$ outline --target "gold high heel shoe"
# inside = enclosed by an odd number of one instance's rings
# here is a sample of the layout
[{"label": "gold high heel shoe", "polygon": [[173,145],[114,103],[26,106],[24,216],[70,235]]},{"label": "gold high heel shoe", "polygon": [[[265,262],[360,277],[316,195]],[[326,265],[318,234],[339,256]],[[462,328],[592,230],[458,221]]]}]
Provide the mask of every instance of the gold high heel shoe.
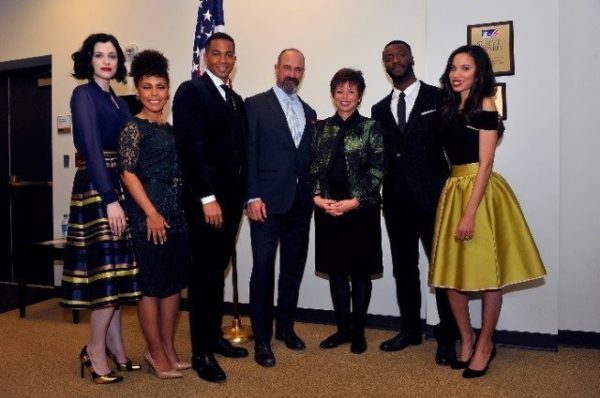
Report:
[{"label": "gold high heel shoe", "polygon": [[93,367],[90,356],[87,352],[87,346],[84,346],[80,354],[81,370],[81,378],[84,378],[84,367],[91,375],[93,382],[97,384],[107,384],[119,382],[123,380],[123,377],[118,375],[112,371],[104,375],[100,375],[96,373]]},{"label": "gold high heel shoe", "polygon": [[158,370],[148,350],[146,350],[143,355],[145,359],[149,366],[149,368],[153,370],[156,376],[160,379],[171,379],[182,378],[183,374],[178,371],[173,369],[166,371],[162,371]]},{"label": "gold high heel shoe", "polygon": [[135,364],[129,359],[124,363],[119,363],[116,357],[110,350],[107,346],[106,349],[106,353],[107,357],[111,359],[115,364],[118,371],[122,372],[126,371],[128,372],[141,370],[141,365],[137,364]]}]

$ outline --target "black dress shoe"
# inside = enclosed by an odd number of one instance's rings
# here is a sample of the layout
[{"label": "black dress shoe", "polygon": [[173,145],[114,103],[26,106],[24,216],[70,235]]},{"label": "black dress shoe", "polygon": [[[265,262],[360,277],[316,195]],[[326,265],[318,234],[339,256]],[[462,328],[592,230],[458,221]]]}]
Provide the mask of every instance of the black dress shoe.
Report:
[{"label": "black dress shoe", "polygon": [[192,367],[197,373],[200,378],[209,382],[217,383],[221,382],[225,382],[226,378],[226,374],[220,366],[212,353],[203,353],[199,355],[192,358]]},{"label": "black dress shoe", "polygon": [[388,352],[399,351],[405,348],[410,345],[420,345],[422,342],[422,335],[411,335],[401,332],[394,337],[381,343],[380,350]]},{"label": "black dress shoe", "polygon": [[239,358],[248,356],[248,350],[242,347],[237,347],[232,345],[229,341],[222,337],[219,337],[216,341],[213,347],[213,352],[229,358]]},{"label": "black dress shoe", "polygon": [[276,332],[275,338],[278,340],[283,341],[287,347],[293,350],[303,350],[307,347],[300,337],[293,331],[286,332],[280,331],[282,332]]},{"label": "black dress shoe", "polygon": [[354,335],[352,338],[350,351],[355,354],[361,354],[365,352],[367,348],[367,345],[366,340],[364,334],[360,334]]},{"label": "black dress shoe", "polygon": [[476,378],[484,376],[486,374],[489,367],[492,361],[496,355],[496,349],[495,345],[494,345],[491,353],[487,363],[484,369],[482,370],[474,370],[468,367],[464,370],[462,374],[463,378]]},{"label": "black dress shoe", "polygon": [[348,343],[352,341],[351,333],[347,332],[337,332],[332,335],[328,337],[320,343],[320,348],[327,349],[331,349],[337,347],[342,344]]},{"label": "black dress shoe", "polygon": [[255,345],[255,361],[260,365],[267,368],[275,366],[276,362],[275,357],[273,353],[269,344],[267,343],[260,343]]},{"label": "black dress shoe", "polygon": [[461,361],[456,360],[456,350],[454,342],[450,343],[442,342],[438,342],[437,350],[435,356],[435,361],[438,365],[443,366],[451,366],[456,363]]}]

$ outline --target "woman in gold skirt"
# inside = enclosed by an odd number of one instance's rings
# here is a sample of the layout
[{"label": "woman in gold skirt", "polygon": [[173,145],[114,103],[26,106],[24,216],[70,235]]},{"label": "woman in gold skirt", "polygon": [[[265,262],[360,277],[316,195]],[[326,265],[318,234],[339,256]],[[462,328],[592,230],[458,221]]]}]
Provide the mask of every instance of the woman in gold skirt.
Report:
[{"label": "woman in gold skirt", "polygon": [[[517,200],[507,182],[492,169],[496,146],[504,130],[494,103],[495,82],[489,57],[483,49],[477,46],[466,45],[459,48],[450,55],[445,72],[440,79],[446,99],[442,112],[444,117],[443,133],[444,147],[453,168],[441,195],[437,211],[429,281],[431,286],[448,289],[449,301],[461,335],[461,345],[455,362],[451,365],[453,369],[463,369],[464,378],[481,377],[485,374],[496,352],[492,339],[499,316],[502,300],[502,287],[543,277],[546,272]],[[482,291],[483,299],[481,332],[477,338],[470,321],[468,292]]]}]

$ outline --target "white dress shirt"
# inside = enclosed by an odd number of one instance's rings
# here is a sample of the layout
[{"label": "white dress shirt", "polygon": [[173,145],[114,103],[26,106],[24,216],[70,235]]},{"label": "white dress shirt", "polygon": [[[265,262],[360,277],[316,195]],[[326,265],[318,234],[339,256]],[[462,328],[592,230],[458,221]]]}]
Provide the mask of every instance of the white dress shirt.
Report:
[{"label": "white dress shirt", "polygon": [[[418,95],[420,87],[420,82],[421,81],[417,80],[408,87],[403,91],[405,95],[406,109],[406,118],[405,122],[408,122],[411,113]],[[398,115],[397,109],[399,97],[401,91],[395,88],[394,89],[392,95],[390,108],[396,122],[398,124]]]}]

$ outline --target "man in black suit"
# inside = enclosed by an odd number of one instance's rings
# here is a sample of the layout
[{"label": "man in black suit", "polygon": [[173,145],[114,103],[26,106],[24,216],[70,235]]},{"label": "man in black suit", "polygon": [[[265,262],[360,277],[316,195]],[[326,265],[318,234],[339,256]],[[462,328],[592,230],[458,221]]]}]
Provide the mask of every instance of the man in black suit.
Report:
[{"label": "man in black suit", "polygon": [[186,190],[186,209],[188,213],[192,259],[188,293],[190,308],[190,326],[192,349],[192,365],[202,379],[213,382],[224,381],[227,377],[212,354],[217,353],[227,357],[241,357],[249,355],[246,349],[233,346],[223,338],[221,328],[223,305],[224,274],[234,250],[245,200],[247,159],[246,154],[246,126],[243,100],[227,84],[236,60],[234,40],[226,33],[216,33],[209,37],[204,58],[208,69],[200,78],[182,83],[176,92],[173,103],[173,114],[174,128],[182,165]]},{"label": "man in black suit", "polygon": [[[422,344],[422,335],[420,314],[421,300],[419,269],[419,238],[429,256],[431,250],[437,203],[442,189],[449,173],[449,167],[440,140],[442,94],[438,89],[416,79],[413,68],[414,62],[409,44],[396,39],[385,46],[383,52],[383,63],[394,85],[393,91],[381,101],[372,107],[372,117],[382,122],[385,130],[384,140],[386,164],[383,187],[383,209],[391,250],[397,300],[400,308],[401,322],[400,333],[380,346],[382,351],[398,351],[408,346]],[[450,307],[445,289],[436,289],[436,297],[440,323],[435,329],[438,346],[435,359],[439,365],[449,365],[455,358],[456,325]]]},{"label": "man in black suit", "polygon": [[279,55],[275,67],[276,85],[270,90],[246,99],[246,106],[248,122],[248,197],[247,212],[250,222],[253,257],[253,267],[250,282],[250,312],[255,341],[255,361],[263,367],[275,366],[275,357],[270,346],[272,335],[274,312],[273,305],[275,259],[278,243],[280,247],[280,263],[275,337],[285,343],[289,349],[304,350],[305,344],[295,333],[293,327],[300,285],[304,271],[308,248],[310,220],[313,206],[307,181],[309,168],[312,125],[316,118],[316,112],[297,96],[297,89],[304,75],[305,63],[303,54],[298,49],[285,49]]}]

